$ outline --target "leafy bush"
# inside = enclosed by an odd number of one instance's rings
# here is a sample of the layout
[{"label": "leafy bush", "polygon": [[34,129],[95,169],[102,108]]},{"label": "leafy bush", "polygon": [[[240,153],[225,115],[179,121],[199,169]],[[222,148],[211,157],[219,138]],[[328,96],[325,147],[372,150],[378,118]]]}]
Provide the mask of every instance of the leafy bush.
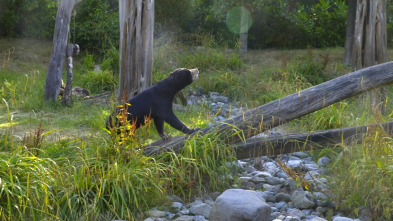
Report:
[{"label": "leafy bush", "polygon": [[82,87],[86,88],[92,93],[100,93],[108,91],[113,91],[116,87],[118,84],[118,78],[114,76],[112,72],[107,70],[101,70],[96,73],[94,72],[96,71],[90,71],[80,76],[80,82]]},{"label": "leafy bush", "polygon": [[23,37],[46,38],[50,38],[53,36],[55,23],[54,19],[56,17],[57,7],[57,2],[50,0],[34,0],[24,1],[4,0],[0,2],[0,27],[2,27],[0,30],[0,36],[11,37],[23,36]]},{"label": "leafy bush", "polygon": [[101,55],[107,50],[113,47],[118,48],[118,41],[120,33],[119,24],[119,18],[118,1],[112,0],[108,1],[92,0],[84,0],[76,7],[76,15],[74,23],[71,26],[70,30],[75,42],[80,45],[82,49],[87,49]]},{"label": "leafy bush", "polygon": [[297,75],[301,76],[304,80],[312,85],[316,85],[324,82],[328,80],[329,80],[329,78],[325,73],[325,69],[328,62],[328,57],[327,55],[324,61],[321,61],[314,58],[311,48],[307,50],[307,55],[306,57],[299,60],[292,71],[294,72],[294,75],[290,75],[293,76],[297,76]]}]

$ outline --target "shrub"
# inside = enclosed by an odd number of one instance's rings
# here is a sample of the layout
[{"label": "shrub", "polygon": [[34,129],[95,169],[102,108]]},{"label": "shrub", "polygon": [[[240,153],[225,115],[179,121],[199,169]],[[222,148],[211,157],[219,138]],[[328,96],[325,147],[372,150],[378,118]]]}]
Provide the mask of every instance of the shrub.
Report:
[{"label": "shrub", "polygon": [[118,83],[118,78],[114,76],[112,72],[110,71],[105,70],[101,70],[96,73],[94,72],[96,71],[90,71],[80,76],[80,82],[82,87],[86,88],[92,93],[101,93],[107,91],[113,91],[116,87]]}]

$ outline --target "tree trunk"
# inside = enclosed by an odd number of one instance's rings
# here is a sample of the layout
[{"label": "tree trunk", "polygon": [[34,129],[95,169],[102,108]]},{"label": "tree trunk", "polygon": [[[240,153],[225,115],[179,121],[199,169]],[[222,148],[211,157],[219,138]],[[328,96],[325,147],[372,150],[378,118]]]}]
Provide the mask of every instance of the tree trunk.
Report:
[{"label": "tree trunk", "polygon": [[[248,48],[247,44],[248,36],[248,13],[245,13],[248,11],[244,10],[241,10],[242,14],[241,12],[240,30],[240,53],[243,54],[247,53],[247,48]],[[246,9],[245,4],[245,0],[242,0],[242,7],[245,9]]]},{"label": "tree trunk", "polygon": [[[393,83],[393,62],[379,65],[359,70],[323,83],[296,93],[287,96],[250,110],[240,115],[210,127],[205,128],[200,131],[202,133],[212,133],[229,144],[233,144],[249,138],[264,131],[288,122],[292,120],[313,112],[345,99],[379,87],[386,86]],[[195,133],[191,135],[176,137],[169,141],[158,141],[151,144],[143,152],[148,155],[170,150],[179,151],[190,137],[195,135]]]},{"label": "tree trunk", "polygon": [[[358,70],[362,68],[367,67],[386,62],[387,39],[386,34],[386,0],[358,0],[357,5],[356,14],[355,37],[353,56],[353,66],[354,70]],[[374,113],[382,113],[386,111],[386,89],[383,88],[376,90],[371,91],[371,108]]]},{"label": "tree trunk", "polygon": [[263,138],[253,138],[249,139],[244,143],[238,143],[233,146],[237,159],[244,159],[261,156],[270,156],[301,151],[307,151],[325,148],[331,146],[335,146],[339,144],[344,144],[346,145],[363,143],[362,142],[367,132],[376,128],[377,126],[383,129],[388,136],[393,135],[393,122],[387,122],[376,125],[372,125],[335,129],[334,129],[309,133],[291,134],[275,136]]},{"label": "tree trunk", "polygon": [[66,54],[66,49],[69,29],[69,25],[73,9],[81,0],[62,0],[58,6],[57,16],[56,17],[55,30],[53,40],[53,47],[47,74],[46,79],[44,95],[44,101],[57,101],[59,96],[60,91],[62,74],[63,66]]},{"label": "tree trunk", "polygon": [[120,75],[119,79],[120,89],[119,102],[124,101],[132,97],[151,86],[152,82],[153,49],[154,12],[154,0],[119,0],[119,7],[120,31]]},{"label": "tree trunk", "polygon": [[354,35],[356,16],[356,12],[357,0],[348,0],[348,15],[347,20],[346,37],[345,48],[344,61],[344,65],[351,65],[352,63],[354,39]]}]

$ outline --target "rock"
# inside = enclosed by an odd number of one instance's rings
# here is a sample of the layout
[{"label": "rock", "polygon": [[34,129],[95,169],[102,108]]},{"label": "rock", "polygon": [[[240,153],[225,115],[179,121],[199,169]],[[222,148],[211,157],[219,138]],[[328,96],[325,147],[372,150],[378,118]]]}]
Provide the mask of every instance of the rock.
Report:
[{"label": "rock", "polygon": [[304,212],[298,209],[288,209],[288,213],[287,214],[292,217],[302,219],[304,219],[306,216]]},{"label": "rock", "polygon": [[289,202],[291,199],[289,194],[283,193],[278,193],[277,195],[276,193],[275,199],[276,197],[276,202],[283,202],[281,201],[285,202]]},{"label": "rock", "polygon": [[271,210],[270,206],[266,203],[262,197],[258,195],[255,191],[250,191],[239,189],[229,189],[217,198],[215,202],[211,211],[209,219],[216,221],[225,221],[229,220],[234,221],[241,221],[245,220],[256,221],[266,221],[270,220]]},{"label": "rock", "polygon": [[224,96],[214,95],[212,97],[211,95],[212,102],[218,103],[219,102],[224,103],[228,103],[228,98]]},{"label": "rock", "polygon": [[285,180],[277,177],[267,177],[266,180],[267,183],[271,185],[273,185],[284,184],[285,182]]},{"label": "rock", "polygon": [[300,209],[309,209],[315,207],[315,203],[307,198],[306,195],[306,193],[302,190],[296,190],[292,192],[291,197],[290,197],[292,202],[294,203],[295,207],[299,208]]},{"label": "rock", "polygon": [[328,221],[326,219],[316,216],[309,216],[311,217],[306,217],[308,221]]},{"label": "rock", "polygon": [[175,211],[180,211],[184,205],[182,203],[178,202],[172,202],[171,206],[174,210],[175,208]]},{"label": "rock", "polygon": [[303,170],[307,172],[309,171],[313,171],[318,170],[318,165],[315,163],[307,163],[309,164],[304,164],[302,168],[303,168]]},{"label": "rock", "polygon": [[262,171],[256,171],[250,174],[253,175],[255,177],[264,177],[262,178],[268,177],[272,177],[272,175],[270,173]]},{"label": "rock", "polygon": [[167,216],[166,215],[166,212],[165,211],[161,211],[156,208],[154,208],[150,209],[147,213],[147,215],[150,217],[158,218]]},{"label": "rock", "polygon": [[334,217],[332,221],[353,221],[353,219],[345,217],[337,216],[335,217]]},{"label": "rock", "polygon": [[320,157],[322,158],[318,159],[318,165],[324,167],[325,167],[329,164],[331,163],[331,159],[327,157],[323,156],[325,157]]},{"label": "rock", "polygon": [[302,159],[308,157],[308,153],[304,152],[295,152],[293,153],[292,154],[292,155]]},{"label": "rock", "polygon": [[181,216],[175,219],[175,221],[194,221],[194,217],[192,216],[184,215],[186,216]]},{"label": "rock", "polygon": [[211,211],[212,207],[209,205],[205,203],[200,204],[196,205],[195,205],[190,208],[189,210],[192,214],[197,215],[201,215],[207,218],[209,218],[209,215]]},{"label": "rock", "polygon": [[187,209],[182,209],[182,210],[178,212],[183,215],[187,215],[191,212]]},{"label": "rock", "polygon": [[213,192],[208,195],[213,199],[211,200],[215,201],[217,197],[221,195],[221,193],[219,192]]},{"label": "rock", "polygon": [[294,169],[298,169],[301,165],[302,164],[302,160],[287,160],[289,161],[285,164],[288,166]]},{"label": "rock", "polygon": [[79,87],[80,86],[77,86],[73,88],[71,92],[73,96],[77,96],[75,97],[80,98],[84,97],[89,96],[90,93],[89,92],[87,89]]}]

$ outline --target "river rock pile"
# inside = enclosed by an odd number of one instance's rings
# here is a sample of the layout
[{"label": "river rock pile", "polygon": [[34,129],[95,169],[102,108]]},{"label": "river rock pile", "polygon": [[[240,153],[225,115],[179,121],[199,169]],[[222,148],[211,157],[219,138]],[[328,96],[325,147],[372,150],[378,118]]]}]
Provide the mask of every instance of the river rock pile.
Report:
[{"label": "river rock pile", "polygon": [[[335,209],[337,205],[328,199],[331,195],[329,186],[325,176],[331,159],[323,157],[316,161],[306,152],[298,152],[275,157],[259,157],[230,163],[235,165],[238,169],[239,184],[221,193],[216,192],[194,199],[191,203],[186,203],[180,198],[176,196],[169,197],[172,203],[170,207],[163,209],[153,208],[145,213],[147,217],[144,221],[166,221],[170,220],[183,221],[244,221],[248,220],[263,221],[296,221],[300,220],[315,221],[325,221],[331,218],[334,221],[370,220],[370,218],[366,213],[357,219],[348,218]],[[241,108],[235,108],[229,104],[228,98],[211,91],[208,95],[195,94],[190,97],[189,104],[199,104],[203,102],[211,107],[212,113],[217,122],[240,113]],[[284,171],[279,162],[301,175],[303,180],[309,182],[311,191],[307,191]]]}]

